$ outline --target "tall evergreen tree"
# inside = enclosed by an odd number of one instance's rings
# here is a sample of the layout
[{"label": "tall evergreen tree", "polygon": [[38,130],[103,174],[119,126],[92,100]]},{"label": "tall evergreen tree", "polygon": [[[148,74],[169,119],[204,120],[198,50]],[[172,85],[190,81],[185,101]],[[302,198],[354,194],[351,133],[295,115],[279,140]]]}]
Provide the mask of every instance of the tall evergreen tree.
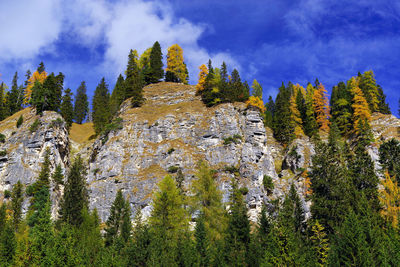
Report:
[{"label": "tall evergreen tree", "polygon": [[379,161],[382,167],[383,172],[384,171],[388,171],[389,175],[396,178],[398,183],[400,184],[400,142],[393,138],[383,143],[379,148]]},{"label": "tall evergreen tree", "polygon": [[22,109],[22,98],[23,96],[21,91],[22,89],[18,84],[18,73],[16,72],[13,78],[11,90],[7,99],[8,106],[7,110],[9,115],[13,114]]},{"label": "tall evergreen tree", "polygon": [[74,226],[78,226],[83,222],[82,212],[84,209],[88,209],[88,195],[86,187],[86,181],[85,179],[86,173],[84,164],[81,158],[78,156],[74,161],[70,169],[69,173],[67,177],[66,184],[64,190],[64,194],[60,206],[60,217],[61,221],[69,224]]},{"label": "tall evergreen tree", "polygon": [[372,70],[363,73],[360,77],[360,81],[359,86],[361,89],[365,98],[368,103],[371,113],[380,111],[379,110],[379,103],[380,105],[379,97],[379,93],[374,74]]},{"label": "tall evergreen tree", "polygon": [[383,114],[391,114],[391,111],[389,105],[386,100],[386,96],[383,91],[382,87],[378,85],[378,102],[379,100],[378,108],[380,109],[377,111]]},{"label": "tall evergreen tree", "polygon": [[339,84],[332,89],[331,104],[332,109],[331,111],[332,119],[331,117],[332,122],[336,124],[339,128],[342,136],[348,136],[352,129],[352,115],[353,111],[351,105],[352,101],[352,97],[351,93],[344,83],[340,82]]},{"label": "tall evergreen tree", "polygon": [[31,103],[36,109],[37,114],[42,114],[45,110],[59,111],[60,106],[63,87],[64,75],[61,73],[56,76],[52,72],[41,85],[41,82],[36,81],[32,89],[31,99]]},{"label": "tall evergreen tree", "polygon": [[273,126],[273,120],[275,109],[275,104],[273,99],[272,96],[269,96],[268,101],[266,105],[265,118],[265,124],[270,128],[274,127]]},{"label": "tall evergreen tree", "polygon": [[12,211],[13,223],[14,227],[17,228],[22,218],[22,205],[24,200],[23,191],[23,186],[22,184],[19,180],[14,186],[12,191],[11,198],[11,207]]},{"label": "tall evergreen tree", "polygon": [[120,74],[118,78],[114,88],[111,95],[110,100],[110,107],[112,116],[114,116],[118,111],[120,106],[125,99],[125,92],[124,79],[122,75]]},{"label": "tall evergreen tree", "polygon": [[150,55],[150,60],[151,80],[150,78],[151,83],[156,83],[163,79],[164,75],[163,65],[162,60],[162,56],[161,47],[158,41],[156,41],[153,45]]},{"label": "tall evergreen tree", "polygon": [[135,51],[131,50],[129,56],[127,68],[126,73],[126,79],[124,83],[125,85],[125,98],[132,98],[131,102],[133,107],[139,107],[144,102],[143,93],[143,83],[142,78],[140,74],[138,65],[137,64],[137,53],[135,49]]},{"label": "tall evergreen tree", "polygon": [[61,102],[60,112],[66,123],[67,129],[69,130],[72,125],[74,113],[72,102],[72,93],[70,89],[68,88],[64,91],[64,95],[62,98],[62,104]]},{"label": "tall evergreen tree", "polygon": [[304,131],[307,136],[312,137],[316,135],[318,131],[318,127],[317,122],[315,117],[314,100],[313,102],[315,89],[310,82],[308,84],[306,90],[306,95],[305,99],[306,105],[306,119],[304,122]]},{"label": "tall evergreen tree", "polygon": [[8,111],[5,104],[5,96],[6,98],[5,88],[6,86],[3,81],[0,85],[0,116],[0,120],[4,120],[8,115]]},{"label": "tall evergreen tree", "polygon": [[83,81],[78,88],[76,93],[74,107],[74,118],[76,123],[81,124],[85,119],[89,111],[89,107],[88,98],[86,92],[86,85],[84,81]]},{"label": "tall evergreen tree", "polygon": [[279,91],[275,101],[275,110],[273,120],[273,125],[274,137],[280,142],[286,145],[292,141],[294,137],[294,128],[293,124],[290,119],[291,118],[290,105],[290,98],[291,94],[289,89],[285,87],[283,83],[279,90]]},{"label": "tall evergreen tree", "polygon": [[110,98],[107,85],[104,78],[102,78],[94,93],[92,104],[93,114],[92,112],[94,128],[97,135],[101,133],[106,125],[108,122],[109,124],[111,113],[110,115],[109,100]]}]

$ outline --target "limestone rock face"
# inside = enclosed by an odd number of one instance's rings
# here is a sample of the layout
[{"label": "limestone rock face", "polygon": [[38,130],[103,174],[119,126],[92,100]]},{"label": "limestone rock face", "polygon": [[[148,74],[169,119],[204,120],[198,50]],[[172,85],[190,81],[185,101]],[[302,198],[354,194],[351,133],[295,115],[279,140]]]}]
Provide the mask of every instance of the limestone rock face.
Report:
[{"label": "limestone rock face", "polygon": [[278,179],[270,149],[268,145],[266,131],[261,116],[257,110],[249,109],[242,103],[222,104],[212,108],[206,108],[202,103],[200,97],[195,95],[195,87],[181,85],[177,88],[176,84],[162,83],[146,87],[145,94],[146,102],[141,108],[129,109],[129,101],[123,104],[120,113],[123,123],[122,130],[110,133],[107,139],[99,139],[94,143],[89,168],[88,180],[92,207],[96,207],[102,220],[107,220],[110,207],[118,189],[122,189],[124,194],[130,201],[132,209],[143,208],[143,214],[148,215],[151,209],[151,197],[158,181],[170,172],[174,172],[179,167],[185,175],[185,188],[190,190],[190,181],[194,179],[196,164],[201,160],[206,160],[213,169],[219,170],[218,182],[224,195],[224,202],[229,200],[230,181],[234,176],[231,172],[236,169],[241,175],[241,185],[248,188],[246,199],[250,210],[249,214],[252,220],[256,219],[262,203],[268,199],[262,185],[264,175],[268,175],[274,179]]},{"label": "limestone rock face", "polygon": [[[35,111],[29,109],[25,109],[1,122],[0,127],[5,130],[1,131],[6,137],[6,142],[0,145],[0,151],[5,151],[5,156],[0,157],[0,192],[7,190],[12,190],[12,186],[19,181],[27,186],[34,183],[40,171],[46,149],[50,148],[50,159],[52,163],[51,170],[53,171],[56,165],[60,163],[64,171],[69,163],[69,139],[65,124],[61,117],[58,113],[46,111],[41,117],[35,115]],[[59,199],[61,195],[60,191],[51,190],[51,197],[53,204],[52,213],[55,217]],[[21,114],[25,120],[19,128],[16,127],[16,122]],[[36,130],[31,127],[37,119],[39,123]],[[25,201],[24,212],[26,211],[27,201]]]}]

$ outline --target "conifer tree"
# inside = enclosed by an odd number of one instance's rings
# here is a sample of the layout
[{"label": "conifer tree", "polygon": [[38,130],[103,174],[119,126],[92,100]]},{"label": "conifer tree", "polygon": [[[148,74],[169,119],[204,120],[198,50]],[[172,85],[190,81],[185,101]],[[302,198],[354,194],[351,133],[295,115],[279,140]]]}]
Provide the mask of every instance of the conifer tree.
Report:
[{"label": "conifer tree", "polygon": [[56,167],[54,172],[52,176],[52,180],[55,185],[55,189],[58,190],[59,186],[64,184],[64,176],[62,170],[62,168],[60,164],[59,163]]},{"label": "conifer tree", "polygon": [[236,69],[234,69],[231,74],[231,78],[228,84],[228,90],[227,90],[225,95],[223,95],[224,100],[228,101],[229,102],[233,102],[237,101],[240,102],[244,102],[248,100],[249,96],[249,91],[246,87],[241,81],[241,79],[239,73]]},{"label": "conifer tree", "polygon": [[5,96],[6,98],[5,89],[6,86],[3,81],[0,85],[0,102],[0,120],[4,120],[8,115],[8,114],[5,103]]},{"label": "conifer tree", "polygon": [[118,111],[120,106],[125,99],[125,94],[124,79],[122,75],[120,74],[118,78],[114,88],[111,95],[110,100],[110,104],[111,114],[114,116]]},{"label": "conifer tree", "polygon": [[302,117],[297,105],[297,101],[296,100],[298,95],[302,95],[302,93],[299,88],[293,87],[292,88],[292,93],[290,99],[291,122],[293,123],[294,131],[294,135],[296,135],[296,137],[300,137],[304,135],[304,133],[302,128],[303,120],[302,122]]},{"label": "conifer tree", "polygon": [[275,103],[275,110],[273,120],[273,125],[274,137],[280,142],[286,145],[290,143],[293,139],[295,137],[294,132],[294,127],[290,120],[291,116],[290,107],[290,90],[283,85],[279,89],[278,95],[277,95]]},{"label": "conifer tree", "polygon": [[[16,243],[15,233],[14,230],[14,226],[11,219],[6,220],[5,218],[4,220],[3,227],[0,226],[0,257],[2,266],[13,266],[13,260],[15,256],[16,248],[17,244]],[[2,208],[0,205],[0,213]],[[5,205],[3,204],[4,207],[5,209]],[[0,223],[1,225],[1,220]]]},{"label": "conifer tree", "polygon": [[328,257],[330,248],[329,245],[329,241],[322,225],[317,221],[313,224],[312,229],[313,235],[311,236],[311,240],[313,244],[313,248],[316,261],[319,267],[320,266],[327,266]]},{"label": "conifer tree", "polygon": [[371,113],[379,111],[379,97],[378,86],[377,86],[374,74],[372,70],[363,73],[361,77],[359,85],[362,91],[365,98],[368,103]]},{"label": "conifer tree", "polygon": [[208,70],[205,64],[203,64],[198,68],[200,69],[198,83],[196,86],[196,90],[198,94],[205,89],[204,88],[204,87],[207,75],[208,75]]},{"label": "conifer tree", "polygon": [[81,124],[85,119],[89,111],[89,107],[88,98],[86,92],[86,85],[84,81],[83,81],[78,88],[76,94],[74,106],[74,118],[76,123]]},{"label": "conifer tree", "polygon": [[332,118],[332,122],[336,123],[341,132],[342,136],[348,136],[352,129],[352,113],[353,113],[351,105],[352,101],[352,95],[350,91],[342,81],[336,86],[334,86],[332,90],[331,103],[332,110],[331,111]]},{"label": "conifer tree", "polygon": [[364,97],[364,95],[361,89],[359,88],[357,79],[353,77],[354,78],[351,78],[348,84],[353,96],[352,107],[354,111],[353,116],[353,125],[354,131],[356,134],[360,134],[362,128],[362,124],[371,120],[371,115],[368,103]]},{"label": "conifer tree", "polygon": [[379,148],[379,163],[381,164],[383,172],[384,171],[388,171],[389,175],[397,180],[397,183],[400,183],[400,142],[393,138],[383,143]]},{"label": "conifer tree", "polygon": [[[18,73],[16,72],[13,78],[12,83],[11,91],[9,92],[9,96],[7,99],[8,106],[7,109],[8,114],[10,115],[15,113],[22,109],[22,101],[23,96],[22,94],[23,88],[17,84],[18,78]],[[3,103],[5,102],[0,102]]]},{"label": "conifer tree", "polygon": [[69,130],[72,125],[74,113],[74,111],[72,103],[72,93],[70,89],[69,88],[65,90],[64,95],[62,98],[62,104],[61,102],[60,112],[66,123],[67,129]]},{"label": "conifer tree", "polygon": [[261,99],[262,99],[263,94],[263,90],[261,85],[258,83],[256,79],[254,79],[251,87],[253,89],[252,91],[252,95]]},{"label": "conifer tree", "polygon": [[212,63],[209,59],[207,70],[208,68],[208,73],[206,76],[204,84],[203,89],[201,93],[202,100],[205,105],[209,107],[219,103],[222,99],[221,100],[223,93],[224,95],[224,91],[220,92],[217,81],[218,81],[218,72],[212,67]]},{"label": "conifer tree", "polygon": [[41,114],[47,110],[58,111],[60,107],[61,102],[61,98],[63,86],[64,75],[61,73],[56,76],[52,73],[44,80],[43,84],[37,81],[36,81],[34,86],[32,88],[31,98],[30,102],[36,109],[37,114]]},{"label": "conifer tree", "polygon": [[275,104],[273,99],[272,96],[269,96],[268,101],[266,105],[265,118],[265,124],[270,128],[274,127],[273,126],[273,120],[275,109]]},{"label": "conifer tree", "polygon": [[111,117],[109,106],[109,98],[110,98],[107,85],[104,78],[102,78],[94,93],[92,104],[93,114],[92,112],[94,128],[97,135],[100,134],[103,130],[105,126],[110,120],[110,115]]},{"label": "conifer tree", "polygon": [[230,211],[228,223],[227,234],[225,243],[227,247],[226,248],[226,260],[229,266],[246,266],[247,258],[250,256],[248,255],[250,240],[250,224],[247,215],[247,208],[245,203],[244,203],[242,194],[238,188],[236,181],[232,181],[232,187],[230,199]]},{"label": "conifer tree", "polygon": [[166,74],[166,81],[177,82],[187,84],[189,79],[188,75],[188,71],[185,62],[184,64],[183,52],[182,48],[177,44],[174,44],[168,48],[167,57],[167,66],[166,71],[168,75],[168,78]]},{"label": "conifer tree", "polygon": [[150,258],[153,264],[167,266],[176,266],[178,259],[178,243],[188,229],[188,215],[183,206],[183,199],[172,177],[168,175],[159,183],[159,191],[153,196],[153,210],[149,220],[151,233],[155,237],[152,239],[151,250],[152,255]]},{"label": "conifer tree", "polygon": [[150,56],[152,48],[150,47],[143,52],[138,61],[138,64],[139,72],[143,85],[143,86],[147,85],[151,83],[151,73],[150,60]]},{"label": "conifer tree", "polygon": [[150,55],[150,61],[151,77],[150,82],[153,83],[157,83],[163,79],[164,75],[163,65],[162,60],[162,54],[161,47],[158,41],[156,41],[153,45]]},{"label": "conifer tree", "polygon": [[319,83],[317,88],[314,92],[313,101],[314,106],[314,110],[316,117],[316,121],[320,131],[329,132],[329,120],[330,114],[329,116],[330,111],[327,94],[327,92],[324,87],[321,83]]},{"label": "conifer tree", "polygon": [[143,81],[139,71],[139,67],[137,63],[137,54],[136,50],[131,50],[129,56],[126,73],[126,78],[124,83],[125,87],[125,99],[132,98],[131,101],[132,107],[139,107],[144,102],[143,93]]},{"label": "conifer tree", "polygon": [[75,226],[79,226],[83,220],[82,214],[82,210],[88,208],[88,195],[86,187],[86,182],[85,178],[86,174],[85,167],[81,158],[78,156],[74,161],[71,167],[66,181],[63,198],[60,205],[60,218],[62,222]]},{"label": "conifer tree", "polygon": [[14,227],[17,228],[22,218],[22,205],[24,200],[23,191],[23,186],[22,184],[19,180],[14,186],[12,191],[11,198],[11,207],[12,211],[13,223]]},{"label": "conifer tree", "polygon": [[396,181],[389,175],[388,170],[385,173],[385,179],[381,183],[383,188],[380,191],[379,198],[382,208],[380,212],[381,216],[389,223],[395,228],[398,228],[399,224],[400,210],[400,189]]},{"label": "conifer tree", "polygon": [[[41,62],[38,68],[32,75],[28,80],[27,83],[25,91],[24,102],[22,102],[26,105],[29,104],[31,100],[31,96],[33,88],[34,87],[36,82],[40,83],[41,85],[46,80],[47,76],[43,62]],[[27,74],[28,76],[28,71]]]},{"label": "conifer tree", "polygon": [[388,103],[386,101],[386,96],[383,91],[382,87],[378,85],[378,97],[379,105],[378,103],[379,108],[378,112],[382,113],[383,114],[391,114],[390,108]]},{"label": "conifer tree", "polygon": [[312,83],[308,83],[306,90],[305,104],[306,106],[306,119],[304,122],[304,131],[307,136],[312,137],[318,132],[318,126],[315,117],[314,100],[313,102],[315,89],[311,84]]},{"label": "conifer tree", "polygon": [[134,221],[134,226],[132,232],[132,241],[128,243],[127,254],[127,262],[128,266],[145,266],[149,260],[149,251],[151,239],[149,228],[148,224],[143,222],[142,214],[140,208],[139,208],[136,213]]}]

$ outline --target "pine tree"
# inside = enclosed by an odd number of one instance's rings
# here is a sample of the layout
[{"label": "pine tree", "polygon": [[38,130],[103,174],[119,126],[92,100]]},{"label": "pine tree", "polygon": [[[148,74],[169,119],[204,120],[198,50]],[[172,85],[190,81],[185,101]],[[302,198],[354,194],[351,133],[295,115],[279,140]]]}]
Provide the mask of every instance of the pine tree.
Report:
[{"label": "pine tree", "polygon": [[74,226],[78,226],[83,222],[82,214],[82,210],[88,208],[88,195],[86,187],[86,182],[85,178],[86,174],[85,167],[81,158],[78,156],[74,161],[70,169],[65,185],[63,198],[61,202],[60,209],[60,218],[62,222],[67,223]]},{"label": "pine tree", "polygon": [[143,81],[139,71],[139,67],[137,63],[137,54],[136,50],[131,50],[129,56],[126,73],[126,78],[124,83],[125,87],[125,98],[132,98],[131,101],[132,107],[139,107],[144,102],[143,93]]},{"label": "pine tree", "polygon": [[118,111],[120,106],[125,99],[125,94],[124,79],[122,75],[120,74],[118,78],[114,88],[111,95],[110,100],[110,104],[111,114],[114,116]]},{"label": "pine tree", "polygon": [[128,243],[127,252],[127,259],[128,257],[127,264],[129,266],[145,266],[149,260],[149,251],[151,239],[150,231],[149,230],[149,226],[143,222],[142,214],[140,208],[136,212],[134,223],[134,227],[132,233],[132,241]]},{"label": "pine tree", "polygon": [[265,120],[265,124],[270,128],[274,127],[273,126],[273,120],[275,109],[275,104],[273,99],[272,96],[269,96],[268,101],[267,105],[266,103]]},{"label": "pine tree", "polygon": [[[30,103],[31,99],[32,92],[33,88],[37,82],[41,84],[45,81],[47,77],[47,72],[46,74],[43,62],[41,62],[38,68],[32,75],[28,80],[26,86],[25,90],[25,94],[23,103],[26,105]],[[27,72],[27,76],[29,73],[31,72]]]},{"label": "pine tree", "polygon": [[315,117],[314,100],[313,102],[315,89],[310,82],[307,86],[306,91],[305,103],[306,107],[306,119],[304,122],[304,131],[307,136],[312,137],[318,132],[318,126]]},{"label": "pine tree", "polygon": [[262,99],[263,94],[263,90],[261,85],[258,83],[256,79],[254,79],[251,87],[253,89],[252,94],[253,96],[258,97],[261,99]]},{"label": "pine tree", "polygon": [[383,114],[391,114],[390,108],[388,103],[386,101],[386,96],[383,91],[382,87],[378,85],[378,97],[379,105],[378,103],[379,110],[377,111]]},{"label": "pine tree", "polygon": [[59,163],[56,167],[54,172],[52,176],[52,180],[55,185],[55,189],[58,190],[59,186],[64,184],[64,177],[61,165]]},{"label": "pine tree", "polygon": [[302,128],[303,120],[302,122],[302,117],[297,105],[297,101],[296,100],[298,95],[302,95],[302,93],[300,89],[293,86],[291,89],[292,93],[291,92],[290,102],[291,122],[293,123],[294,131],[294,135],[296,135],[296,137],[300,137],[304,135],[304,133]]},{"label": "pine tree", "polygon": [[204,87],[207,75],[208,75],[208,70],[205,64],[203,64],[198,68],[200,69],[198,83],[196,86],[196,90],[198,94],[205,89],[204,88]]},{"label": "pine tree", "polygon": [[293,139],[295,137],[294,132],[294,127],[290,120],[291,116],[290,107],[290,90],[283,85],[279,89],[279,91],[275,101],[275,109],[272,126],[273,126],[274,136],[281,143],[286,145],[290,143]]},{"label": "pine tree", "polygon": [[92,104],[93,114],[92,112],[94,128],[97,135],[101,133],[106,125],[110,120],[109,98],[110,98],[107,85],[104,78],[102,78],[94,93]]},{"label": "pine tree", "polygon": [[[14,225],[12,224],[12,220],[8,219],[10,220],[5,220],[3,227],[0,227],[0,257],[2,266],[13,266],[13,258],[15,257],[16,247],[17,246],[16,241],[14,229]],[[3,206],[5,206],[4,203]]]},{"label": "pine tree", "polygon": [[371,113],[367,102],[361,89],[359,88],[358,83],[359,83],[357,79],[353,77],[348,83],[348,85],[353,96],[352,107],[354,111],[353,115],[353,119],[354,125],[353,124],[354,132],[359,135],[362,128],[362,124],[371,120]]},{"label": "pine tree", "polygon": [[36,113],[41,114],[47,110],[58,111],[61,103],[61,99],[64,76],[61,72],[59,75],[55,76],[52,72],[44,81],[42,85],[40,82],[36,81],[34,86],[32,87],[31,98],[30,102],[32,106],[36,108]]},{"label": "pine tree", "polygon": [[161,47],[158,41],[156,41],[153,45],[150,55],[150,61],[151,77],[150,82],[153,83],[157,83],[164,78],[164,74],[162,59],[162,56]]},{"label": "pine tree", "polygon": [[400,142],[393,138],[383,143],[379,148],[379,163],[381,164],[383,172],[384,171],[388,171],[388,172],[391,177],[395,177],[397,181],[397,183],[400,183]]},{"label": "pine tree", "polygon": [[150,56],[152,49],[151,47],[150,47],[143,52],[138,61],[138,67],[140,76],[143,83],[143,86],[147,85],[151,83],[151,75]]},{"label": "pine tree", "polygon": [[362,91],[365,98],[368,103],[371,113],[379,111],[379,97],[378,86],[377,86],[374,74],[372,70],[363,73],[360,80],[360,84],[359,85]]},{"label": "pine tree", "polygon": [[5,101],[6,94],[5,93],[5,88],[6,86],[3,81],[0,85],[0,120],[4,120],[8,115],[9,114],[6,108]]},{"label": "pine tree", "polygon": [[[127,206],[121,190],[118,190],[117,194],[113,203],[110,210],[110,215],[106,222],[105,235],[105,242],[106,246],[110,246],[114,244],[117,239],[122,239],[126,242],[129,235],[122,236],[124,232],[123,226],[124,224],[124,219],[126,219],[126,214],[130,214],[130,210],[129,206]],[[128,218],[129,221],[129,215]]]},{"label": "pine tree", "polygon": [[332,111],[331,109],[332,118],[332,122],[336,123],[340,130],[342,136],[348,136],[352,129],[352,113],[353,113],[351,105],[352,101],[352,96],[350,91],[342,81],[338,85],[333,87],[331,99],[331,103]]},{"label": "pine tree", "polygon": [[207,234],[204,222],[204,219],[202,215],[200,215],[196,223],[194,237],[195,237],[196,247],[197,252],[199,259],[198,265],[203,267],[208,266],[210,265],[209,260],[210,262],[208,251],[209,245],[207,237]]},{"label": "pine tree", "polygon": [[166,81],[169,81],[174,82],[174,78],[176,78],[178,82],[182,83],[187,84],[189,79],[186,64],[184,63],[183,52],[182,48],[177,44],[174,44],[168,48],[167,57],[167,66],[166,71],[170,77],[166,77]]},{"label": "pine tree", "polygon": [[61,102],[60,112],[66,123],[67,129],[69,130],[72,125],[74,113],[74,111],[72,103],[72,93],[70,89],[69,88],[65,90],[64,95],[62,98],[62,104]]},{"label": "pine tree", "polygon": [[313,101],[315,114],[316,116],[316,121],[318,125],[320,131],[329,132],[329,124],[330,110],[328,101],[327,92],[324,87],[320,82],[317,88],[314,92]]},{"label": "pine tree", "polygon": [[209,60],[207,70],[208,68],[208,73],[206,76],[203,87],[203,90],[200,90],[203,103],[208,107],[212,106],[221,102],[221,99],[224,92],[220,92],[220,88],[219,90],[218,85],[216,82],[218,79],[218,74],[214,72],[214,67],[213,69],[211,60]]},{"label": "pine tree", "polygon": [[231,74],[231,78],[228,84],[228,88],[227,93],[223,96],[224,100],[226,100],[229,102],[233,102],[237,101],[240,102],[244,102],[248,100],[249,96],[249,91],[246,87],[241,81],[241,79],[239,73],[236,69],[234,69]]},{"label": "pine tree", "polygon": [[152,239],[151,250],[152,255],[150,258],[153,264],[167,266],[176,266],[178,259],[178,243],[188,229],[188,215],[183,206],[183,199],[172,177],[168,175],[159,183],[159,191],[153,196],[153,210],[149,220],[151,233],[155,237]]},{"label": "pine tree", "polygon": [[[10,90],[9,96],[7,100],[8,105],[7,110],[8,115],[11,115],[17,112],[22,109],[22,91],[20,90],[24,90],[17,84],[18,78],[18,73],[16,72],[13,78],[12,83],[11,92]],[[5,102],[0,102],[3,103]]]},{"label": "pine tree", "polygon": [[78,88],[76,94],[74,106],[74,118],[76,123],[81,124],[85,119],[89,111],[89,107],[88,98],[86,94],[86,85],[84,81],[83,81]]},{"label": "pine tree", "polygon": [[247,215],[247,209],[246,205],[243,200],[243,197],[241,192],[238,188],[236,181],[232,181],[232,187],[230,199],[230,210],[226,239],[225,243],[227,247],[226,248],[226,260],[229,266],[246,266],[248,255],[250,240],[250,224]]},{"label": "pine tree", "polygon": [[19,180],[14,186],[12,191],[11,198],[11,207],[12,211],[13,223],[14,227],[17,229],[20,222],[22,218],[22,205],[24,200],[23,191],[23,186],[22,184]]}]

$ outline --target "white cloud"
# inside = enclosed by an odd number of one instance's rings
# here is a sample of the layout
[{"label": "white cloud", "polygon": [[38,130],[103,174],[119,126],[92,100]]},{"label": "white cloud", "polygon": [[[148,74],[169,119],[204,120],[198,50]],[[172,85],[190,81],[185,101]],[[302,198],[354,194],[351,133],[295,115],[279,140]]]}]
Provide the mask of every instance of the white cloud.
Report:
[{"label": "white cloud", "polygon": [[156,41],[160,41],[165,56],[168,46],[177,43],[184,49],[184,56],[193,82],[197,80],[198,66],[212,58],[216,67],[224,61],[232,67],[239,67],[237,62],[226,52],[211,54],[204,48],[199,46],[198,41],[207,26],[200,24],[195,24],[185,19],[175,17],[172,6],[165,2],[137,0],[129,1],[122,0],[112,4],[104,0],[72,0],[61,4],[61,0],[33,0],[11,1],[1,1],[0,8],[0,35],[2,39],[0,43],[0,63],[22,59],[26,61],[32,60],[41,53],[57,53],[54,49],[60,46],[53,46],[60,36],[71,42],[88,47],[94,54],[99,44],[106,48],[103,57],[104,61],[96,71],[116,75],[122,72],[126,65],[129,49],[136,49],[141,53]]}]

